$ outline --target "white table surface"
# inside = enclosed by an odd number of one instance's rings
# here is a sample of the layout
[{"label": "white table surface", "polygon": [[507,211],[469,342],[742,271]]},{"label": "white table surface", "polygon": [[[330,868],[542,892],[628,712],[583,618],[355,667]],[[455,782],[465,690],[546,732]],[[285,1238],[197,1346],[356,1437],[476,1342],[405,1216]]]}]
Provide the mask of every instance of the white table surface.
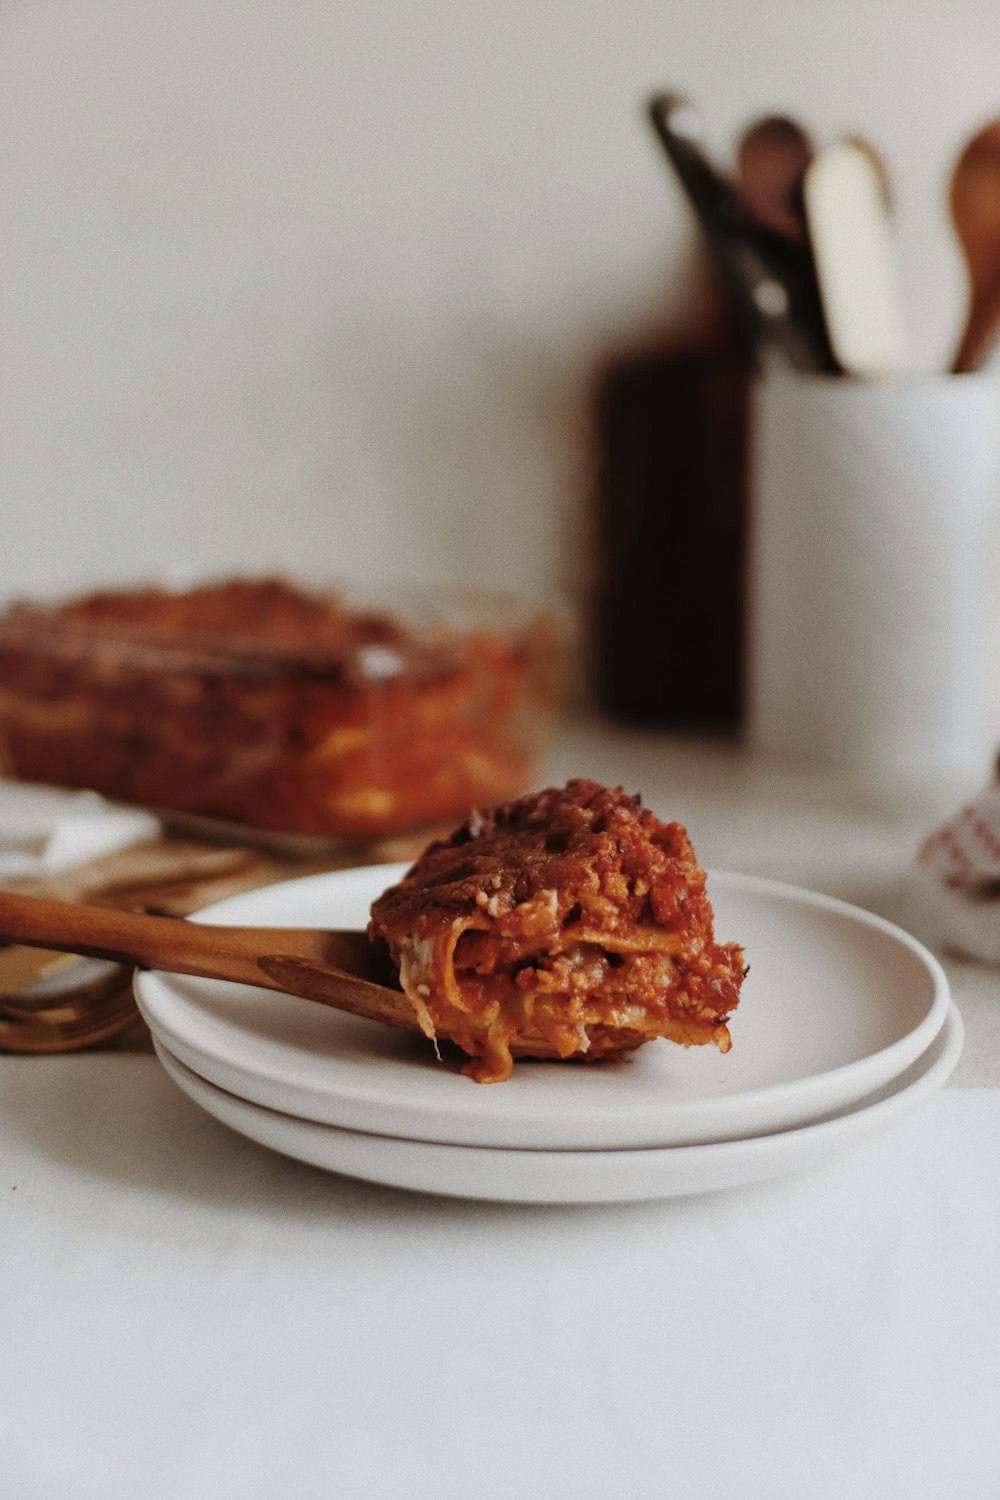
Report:
[{"label": "white table surface", "polygon": [[[996,1500],[1000,1483],[1000,970],[945,959],[968,1035],[954,1084],[914,1114],[813,1173],[739,1191],[657,1204],[565,1209],[476,1205],[369,1187],[277,1157],[204,1116],[144,1054],[0,1059],[0,1495],[16,1500],[369,1500],[526,1497],[530,1500],[736,1496],[776,1500]],[[641,791],[657,812],[686,822],[703,863],[773,875],[860,902],[935,942],[934,896],[912,872],[915,843],[970,787],[905,798],[835,785],[817,774],[746,759],[739,751],[585,726],[565,733],[545,765],[546,781],[581,773]]]}]

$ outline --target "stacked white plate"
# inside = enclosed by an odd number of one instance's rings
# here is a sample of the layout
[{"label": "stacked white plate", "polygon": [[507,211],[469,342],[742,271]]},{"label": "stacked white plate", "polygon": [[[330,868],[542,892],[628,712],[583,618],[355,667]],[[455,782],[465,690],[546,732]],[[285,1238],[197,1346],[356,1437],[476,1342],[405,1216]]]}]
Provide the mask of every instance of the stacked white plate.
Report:
[{"label": "stacked white plate", "polygon": [[[942,1086],[957,1063],[964,1033],[941,966],[915,939],[878,917],[824,896],[752,877],[715,872],[708,879],[719,938],[743,944],[751,968],[731,1027],[733,1048],[725,1057],[710,1047],[686,1049],[658,1040],[617,1064],[519,1063],[508,1084],[479,1086],[436,1057],[429,1041],[311,1003],[254,987],[157,973],[137,975],[136,994],[164,1066],[180,1088],[217,1119],[256,1142],[322,1168],[389,1185],[462,1197],[540,1203],[608,1202],[660,1198],[738,1186],[815,1166],[836,1151],[891,1123]],[[371,901],[404,870],[395,864],[331,873],[245,893],[199,913],[198,920],[235,925],[344,928],[365,926]]]}]

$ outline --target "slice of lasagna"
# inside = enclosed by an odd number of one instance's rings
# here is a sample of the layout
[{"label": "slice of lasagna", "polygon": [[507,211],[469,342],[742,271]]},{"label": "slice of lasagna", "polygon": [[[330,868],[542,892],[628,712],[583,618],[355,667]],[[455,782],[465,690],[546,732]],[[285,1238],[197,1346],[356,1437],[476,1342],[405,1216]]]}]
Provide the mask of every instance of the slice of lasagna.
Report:
[{"label": "slice of lasagna", "polygon": [[661,1036],[685,1046],[710,1042],[725,1053],[731,1044],[726,1022],[737,1004],[745,968],[740,947],[716,944],[705,877],[682,825],[661,822],[634,797],[587,780],[573,780],[563,789],[549,789],[473,816],[449,837],[432,843],[399,883],[380,896],[372,906],[370,936],[385,939],[425,1034],[454,1040],[472,1059],[464,1070],[481,1083],[508,1079],[515,1056],[606,1059]]}]

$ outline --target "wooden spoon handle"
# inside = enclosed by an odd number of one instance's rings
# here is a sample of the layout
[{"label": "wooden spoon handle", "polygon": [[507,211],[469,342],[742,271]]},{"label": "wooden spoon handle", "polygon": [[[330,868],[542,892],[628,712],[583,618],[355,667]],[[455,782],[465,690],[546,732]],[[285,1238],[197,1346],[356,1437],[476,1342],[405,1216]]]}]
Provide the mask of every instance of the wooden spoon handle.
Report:
[{"label": "wooden spoon handle", "polygon": [[370,946],[364,933],[329,933],[312,930],[224,927],[40,899],[0,891],[0,940],[81,954],[174,973],[241,982],[299,996],[406,1029],[418,1029],[412,1006],[402,993],[364,977]]},{"label": "wooden spoon handle", "polygon": [[253,983],[258,952],[249,946],[244,930],[203,927],[177,920],[0,892],[0,939],[177,972]]},{"label": "wooden spoon handle", "polygon": [[994,283],[983,288],[977,294],[951,366],[952,372],[958,374],[974,372],[983,368],[1000,336],[1000,276]]}]

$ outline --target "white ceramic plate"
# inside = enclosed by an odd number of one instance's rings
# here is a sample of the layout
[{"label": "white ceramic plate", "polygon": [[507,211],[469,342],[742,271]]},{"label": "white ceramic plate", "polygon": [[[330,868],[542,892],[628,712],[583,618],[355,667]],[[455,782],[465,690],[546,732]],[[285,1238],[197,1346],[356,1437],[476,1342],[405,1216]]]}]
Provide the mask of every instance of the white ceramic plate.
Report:
[{"label": "white ceramic plate", "polygon": [[674,1197],[741,1186],[820,1166],[828,1157],[891,1123],[941,1087],[952,1071],[962,1050],[963,1028],[958,1011],[952,1004],[941,1031],[924,1055],[896,1080],[853,1107],[798,1129],[746,1139],[692,1146],[606,1151],[543,1151],[478,1148],[412,1141],[330,1127],[268,1110],[223,1091],[195,1074],[157,1042],[162,1064],[181,1089],[210,1114],[239,1133],[278,1152],[325,1169],[385,1185],[450,1196],[507,1202],[558,1204],[618,1202]]},{"label": "white ceramic plate", "polygon": [[[716,873],[708,880],[720,938],[743,943],[751,970],[731,1027],[734,1047],[725,1057],[709,1046],[685,1049],[662,1040],[646,1045],[629,1059],[610,1065],[519,1063],[509,1083],[481,1087],[436,1060],[429,1042],[319,1005],[247,986],[156,973],[137,976],[137,1000],[155,1036],[183,1063],[224,1090],[272,1110],[347,1129],[458,1145],[542,1149],[644,1148],[719,1141],[792,1127],[849,1105],[897,1077],[929,1046],[943,1023],[950,998],[941,966],[914,939],[876,917],[826,897],[751,877]],[[200,920],[234,924],[349,927],[363,926],[372,899],[400,875],[403,866],[379,866],[312,877],[242,894],[201,912]]]}]

